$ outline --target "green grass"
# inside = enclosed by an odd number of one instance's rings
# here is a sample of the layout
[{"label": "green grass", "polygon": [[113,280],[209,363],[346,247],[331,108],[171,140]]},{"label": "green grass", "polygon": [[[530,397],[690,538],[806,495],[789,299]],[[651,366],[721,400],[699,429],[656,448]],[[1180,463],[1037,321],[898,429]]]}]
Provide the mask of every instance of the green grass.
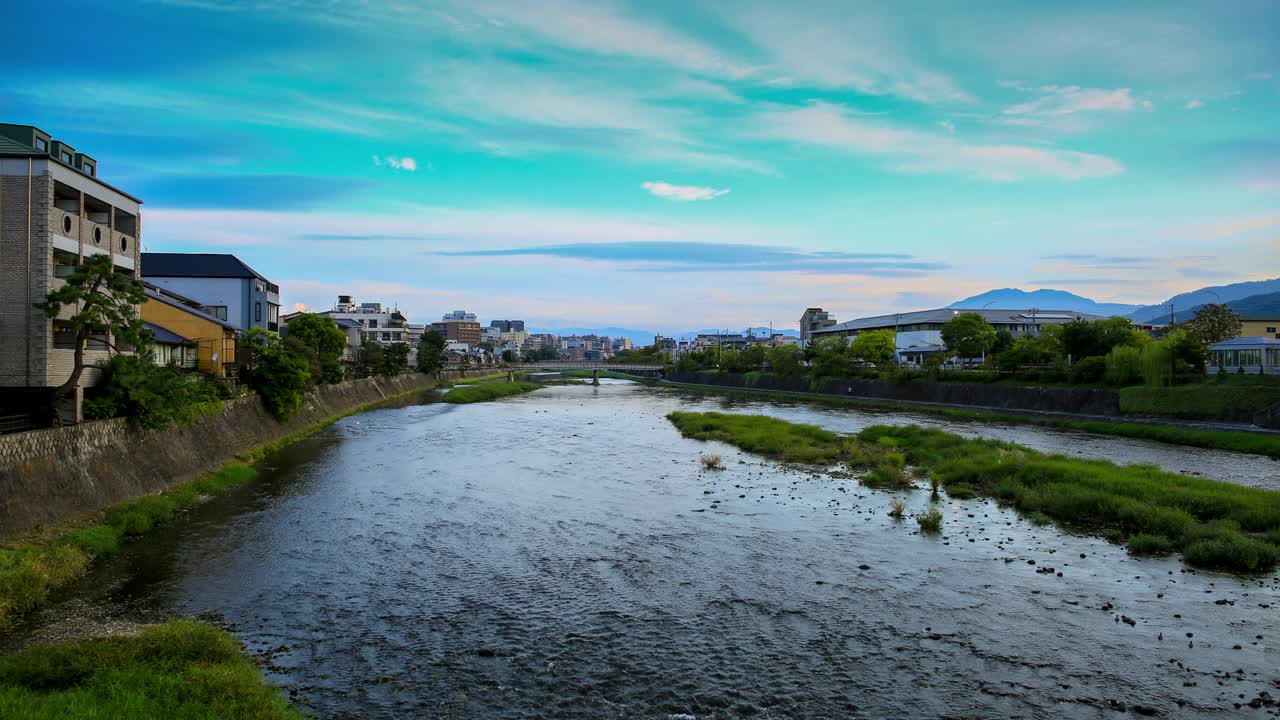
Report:
[{"label": "green grass", "polygon": [[[624,380],[639,381],[645,379],[638,376],[626,374],[616,371],[605,370],[599,370],[599,378],[606,378]],[[565,377],[583,379],[591,379],[593,376],[593,370],[579,369],[575,370],[564,370],[560,374]]]},{"label": "green grass", "polygon": [[812,425],[796,424],[766,416],[713,413],[673,413],[668,416],[685,437],[726,442],[751,452],[792,462],[828,464],[843,458],[852,467],[872,467],[862,482],[872,486],[893,486],[903,476],[903,464],[927,470],[952,497],[991,496],[1029,515],[1133,544],[1134,552],[1181,551],[1187,563],[1200,568],[1254,573],[1272,568],[1280,561],[1280,493],[1163,471],[1150,465],[1120,466],[1110,462],[1049,455],[1001,441],[966,438],[939,430],[910,426],[873,425],[852,437],[842,437]]},{"label": "green grass", "polygon": [[178,620],[147,629],[138,635],[88,639],[50,645],[37,646],[0,658],[0,716],[9,720],[62,720],[68,718],[202,720],[233,718],[240,720],[301,720],[302,715],[290,708],[280,692],[265,682],[253,661],[243,653],[233,637],[207,624],[189,620]]},{"label": "green grass", "polygon": [[526,393],[541,388],[539,384],[527,382],[495,382],[469,385],[452,389],[442,397],[444,402],[463,404],[489,401],[504,397]]},{"label": "green grass", "polygon": [[842,441],[839,436],[816,426],[793,423],[763,416],[710,413],[672,412],[667,417],[685,437],[706,441],[711,440],[726,442],[748,451],[786,462],[824,464],[836,463],[842,456]]},{"label": "green grass", "polygon": [[461,378],[441,383],[436,387],[443,388],[501,381],[505,381],[508,373],[504,372],[468,378]]},{"label": "green grass", "polygon": [[953,408],[901,403],[890,401],[832,396],[796,394],[740,388],[709,387],[676,383],[664,383],[681,391],[719,395],[748,400],[771,400],[788,403],[802,402],[833,407],[851,407],[927,413],[965,422],[993,422],[1035,425],[1107,435],[1143,439],[1178,445],[1240,452],[1280,458],[1280,435],[1240,431],[1198,429],[1120,421],[1076,420],[1049,418],[991,410]]},{"label": "green grass", "polygon": [[249,482],[258,474],[253,467],[238,463],[231,463],[216,471],[158,494],[148,495],[113,506],[100,514],[102,522],[66,533],[49,542],[41,544],[26,544],[0,549],[0,629],[9,625],[20,615],[42,604],[52,592],[77,580],[85,574],[93,561],[115,554],[125,536],[142,534],[159,524],[170,520],[180,511],[193,505],[200,496],[213,495],[229,487]]},{"label": "green grass", "polygon": [[1280,403],[1280,386],[1273,382],[1264,384],[1248,385],[1238,382],[1225,382],[1218,383],[1210,382],[1170,387],[1129,387],[1119,390],[1121,412],[1134,414],[1157,415],[1196,419],[1213,419],[1223,417],[1233,411],[1244,411],[1251,414]]},{"label": "green grass", "polygon": [[920,527],[922,532],[933,534],[940,532],[943,518],[941,511],[936,508],[931,508],[915,516],[915,518]]}]

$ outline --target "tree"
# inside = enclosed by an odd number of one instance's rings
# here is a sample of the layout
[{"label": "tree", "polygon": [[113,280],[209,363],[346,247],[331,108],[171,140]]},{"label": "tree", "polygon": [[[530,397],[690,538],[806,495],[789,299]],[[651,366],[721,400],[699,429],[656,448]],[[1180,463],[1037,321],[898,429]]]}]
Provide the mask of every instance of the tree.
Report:
[{"label": "tree", "polygon": [[386,345],[383,349],[383,360],[381,372],[384,376],[389,377],[407,372],[408,368],[408,357],[410,349],[407,343],[397,342]]},{"label": "tree", "polygon": [[312,313],[305,313],[292,318],[286,326],[287,339],[296,341],[311,351],[317,360],[320,372],[315,375],[315,379],[330,383],[340,382],[343,376],[340,359],[346,347],[347,336],[330,317]]},{"label": "tree", "polygon": [[876,330],[863,332],[854,337],[850,351],[852,356],[864,362],[873,363],[877,365],[885,365],[894,359],[897,350],[896,335],[895,331],[887,329]]},{"label": "tree", "polygon": [[501,358],[504,363],[513,363],[517,361],[518,357],[516,352],[510,349],[502,350]]},{"label": "tree", "polygon": [[432,330],[424,333],[420,339],[417,358],[417,369],[424,373],[434,373],[444,366],[444,352],[446,345],[446,338],[437,331]]},{"label": "tree", "polygon": [[754,344],[741,351],[739,358],[739,363],[741,370],[749,372],[763,369],[766,360],[767,350],[766,346],[762,344]]},{"label": "tree", "polygon": [[287,343],[274,333],[258,328],[252,328],[245,336],[245,340],[239,350],[243,361],[242,375],[262,399],[269,412],[280,421],[285,421],[301,407],[303,394],[312,381],[308,358],[299,348],[304,347],[299,343]]},{"label": "tree", "polygon": [[135,427],[158,429],[178,424],[189,424],[204,414],[220,412],[223,400],[231,396],[229,388],[217,378],[185,371],[172,365],[162,366],[156,364],[152,353],[140,348],[136,354],[116,355],[99,364],[103,375],[84,404],[85,415],[91,418],[125,417]]},{"label": "tree", "polygon": [[1197,309],[1194,317],[1183,324],[1185,330],[1204,344],[1210,344],[1231,339],[1239,336],[1242,330],[1242,323],[1239,315],[1228,306],[1223,304],[1206,304]]},{"label": "tree", "polygon": [[996,341],[996,330],[979,313],[960,313],[944,323],[941,332],[942,339],[946,348],[963,359],[978,357],[993,347]]},{"label": "tree", "polygon": [[849,342],[848,338],[842,334],[811,341],[807,351],[810,357],[810,374],[813,379],[848,377],[854,374]]},{"label": "tree", "polygon": [[796,345],[780,345],[770,348],[767,353],[767,359],[769,367],[774,374],[783,377],[798,377],[801,373],[802,367],[803,353]]},{"label": "tree", "polygon": [[1035,366],[1047,364],[1053,360],[1053,354],[1043,339],[1035,336],[1023,336],[1015,340],[1011,346],[996,356],[996,363],[1000,370],[1008,372],[1015,372],[1025,366]]},{"label": "tree", "polygon": [[57,409],[79,384],[85,365],[84,351],[89,338],[96,335],[106,336],[109,349],[120,350],[118,343],[139,344],[149,336],[138,314],[137,306],[146,300],[142,282],[129,275],[115,272],[111,255],[99,254],[84,258],[61,287],[48,293],[44,302],[35,304],[54,321],[64,308],[73,308],[73,314],[64,321],[73,336],[73,364],[71,374],[63,384],[54,389],[50,414],[57,418]]}]

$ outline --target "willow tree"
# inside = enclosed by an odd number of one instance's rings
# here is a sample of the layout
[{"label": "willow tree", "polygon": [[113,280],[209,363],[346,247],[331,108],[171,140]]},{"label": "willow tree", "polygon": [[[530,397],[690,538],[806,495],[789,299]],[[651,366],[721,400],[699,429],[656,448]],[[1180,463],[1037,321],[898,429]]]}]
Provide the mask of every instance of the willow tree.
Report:
[{"label": "willow tree", "polygon": [[110,254],[97,254],[85,258],[65,280],[64,285],[48,293],[44,302],[34,305],[44,311],[49,319],[56,320],[66,307],[72,310],[72,314],[63,321],[73,336],[73,366],[69,378],[54,390],[51,409],[53,417],[57,418],[57,409],[78,386],[85,367],[85,350],[91,336],[104,336],[108,348],[119,351],[124,343],[138,345],[148,336],[138,312],[138,306],[146,300],[142,283],[130,275],[116,272]]}]

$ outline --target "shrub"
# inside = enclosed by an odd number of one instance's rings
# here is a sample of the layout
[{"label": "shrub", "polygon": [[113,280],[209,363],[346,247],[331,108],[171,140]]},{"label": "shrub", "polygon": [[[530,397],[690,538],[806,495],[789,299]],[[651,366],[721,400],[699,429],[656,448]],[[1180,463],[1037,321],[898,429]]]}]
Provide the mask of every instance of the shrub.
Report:
[{"label": "shrub", "polygon": [[1128,550],[1134,555],[1160,555],[1167,554],[1174,549],[1173,543],[1166,536],[1143,533],[1139,533],[1130,537],[1127,543]]},{"label": "shrub", "polygon": [[1102,382],[1107,370],[1107,360],[1100,356],[1091,356],[1080,359],[1071,369],[1070,374],[1072,382],[1080,384],[1090,384]]},{"label": "shrub", "polygon": [[928,533],[936,533],[940,531],[943,518],[942,513],[936,508],[930,508],[930,509],[915,516],[915,518],[923,532]]},{"label": "shrub", "polygon": [[1117,346],[1110,351],[1105,358],[1105,371],[1104,376],[1107,384],[1120,387],[1137,384],[1142,381],[1142,352],[1139,348],[1128,346]]},{"label": "shrub", "polygon": [[188,372],[176,367],[156,365],[149,351],[128,355],[118,354],[98,364],[103,375],[84,406],[86,416],[92,419],[124,417],[135,427],[153,429],[189,424],[203,416],[220,412],[224,396],[229,395],[229,388],[212,378]]},{"label": "shrub", "polygon": [[721,456],[718,454],[709,454],[701,454],[699,457],[699,461],[705,469],[712,470],[720,470],[724,469]]},{"label": "shrub", "polygon": [[895,497],[891,499],[891,508],[888,514],[896,519],[901,519],[904,517],[906,509],[906,502],[903,498]]}]

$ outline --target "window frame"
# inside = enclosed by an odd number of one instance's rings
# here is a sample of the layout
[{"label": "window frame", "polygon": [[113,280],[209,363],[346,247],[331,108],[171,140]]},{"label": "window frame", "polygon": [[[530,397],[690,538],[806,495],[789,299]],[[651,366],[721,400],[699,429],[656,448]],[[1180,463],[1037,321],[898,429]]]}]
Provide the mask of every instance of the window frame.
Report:
[{"label": "window frame", "polygon": [[262,322],[263,318],[262,307],[261,301],[255,301],[255,322]]}]

